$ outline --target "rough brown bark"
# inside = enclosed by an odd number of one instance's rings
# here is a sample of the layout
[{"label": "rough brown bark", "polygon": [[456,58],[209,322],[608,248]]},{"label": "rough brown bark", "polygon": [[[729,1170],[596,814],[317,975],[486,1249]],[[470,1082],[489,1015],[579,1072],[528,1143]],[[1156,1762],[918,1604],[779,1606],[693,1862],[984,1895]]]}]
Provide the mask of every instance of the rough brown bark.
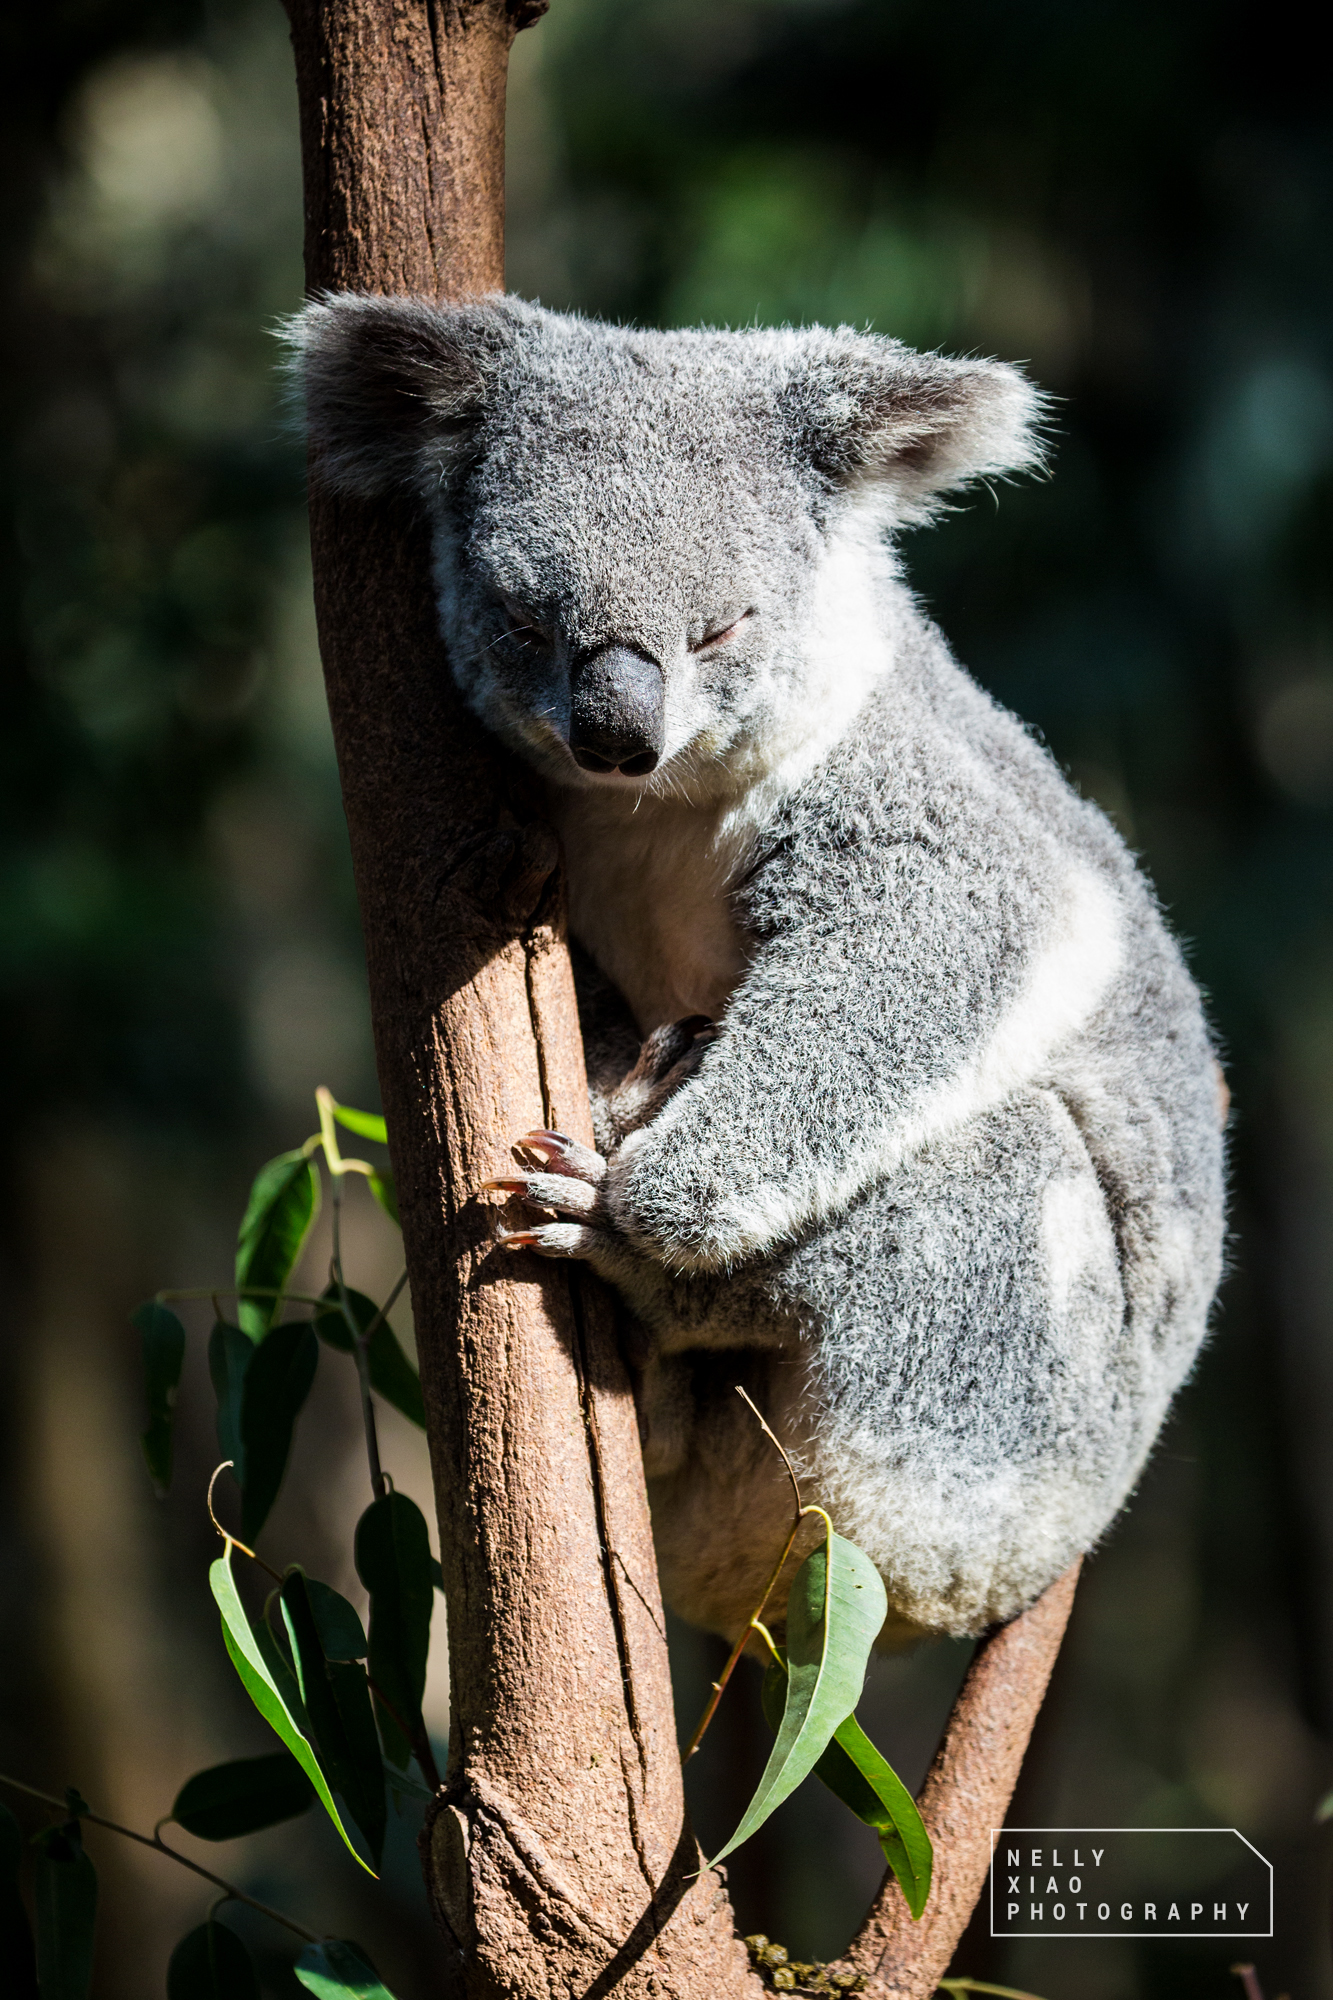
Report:
[{"label": "rough brown bark", "polygon": [[[379,1071],[399,1191],[436,1485],[452,1676],[451,1754],[445,1803],[433,1814],[426,1857],[428,1886],[469,1995],[738,1994],[755,1984],[715,1878],[697,1878],[698,1855],[685,1821],[660,1602],[633,1407],[604,1296],[582,1273],[495,1251],[479,1181],[511,1164],[508,1141],[528,1128],[553,1124],[591,1141],[587,1089],[560,908],[554,836],[526,813],[507,762],[462,709],[446,669],[430,600],[425,534],[409,509],[335,501],[323,490],[312,467],[311,528],[320,637],[365,936]],[[504,82],[515,18],[501,0],[292,0],[305,164],[308,286],[455,296],[502,287]]]},{"label": "rough brown bark", "polygon": [[[428,1889],[468,1996],[655,1995],[712,2000],[759,1993],[717,1878],[705,1876],[685,1818],[657,1579],[633,1407],[605,1296],[585,1273],[495,1252],[479,1182],[509,1165],[508,1141],[537,1124],[592,1137],[552,836],[524,804],[522,778],[462,708],[445,665],[429,592],[426,532],[409,505],[337,501],[323,489],[312,465],[311,532],[320,638],[365,936],[378,1064],[401,1207],[436,1488],[453,1682],[449,1774],[424,1842]],[[512,34],[544,10],[536,0],[289,0],[301,106],[308,287],[455,297],[502,287],[504,84]],[[941,1842],[939,1914],[904,1930],[885,1888],[851,1954],[883,1993],[928,1995],[946,1930],[958,1936],[974,1898],[976,1809],[1007,1801],[1049,1668],[1020,1636],[1050,1622],[1040,1606],[992,1642],[969,1680],[926,1797]]]}]

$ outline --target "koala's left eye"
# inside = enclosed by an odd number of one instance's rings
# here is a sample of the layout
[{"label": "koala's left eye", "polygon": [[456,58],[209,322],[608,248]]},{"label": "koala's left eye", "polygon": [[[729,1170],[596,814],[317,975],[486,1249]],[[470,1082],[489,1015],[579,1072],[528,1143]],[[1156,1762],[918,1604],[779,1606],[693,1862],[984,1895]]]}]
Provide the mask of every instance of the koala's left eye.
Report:
[{"label": "koala's left eye", "polygon": [[753,610],[748,610],[728,624],[706,632],[702,638],[691,646],[690,651],[699,652],[734,637],[753,615]]},{"label": "koala's left eye", "polygon": [[552,636],[546,629],[513,608],[505,607],[506,633],[521,643],[542,650],[548,650],[553,643]]}]

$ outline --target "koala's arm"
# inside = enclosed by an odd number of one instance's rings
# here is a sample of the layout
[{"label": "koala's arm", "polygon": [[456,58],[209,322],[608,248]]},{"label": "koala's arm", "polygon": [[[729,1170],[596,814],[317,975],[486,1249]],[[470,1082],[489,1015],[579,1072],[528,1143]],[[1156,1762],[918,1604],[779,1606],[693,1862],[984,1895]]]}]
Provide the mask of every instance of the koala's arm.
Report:
[{"label": "koala's arm", "polygon": [[643,1128],[628,1135],[612,1157],[600,1190],[601,1212],[636,1250],[681,1273],[724,1270],[755,1257],[835,1213],[922,1146],[1044,1071],[1054,1051],[1090,1019],[1114,980],[1121,954],[1120,897],[1108,874],[987,806],[942,829],[929,813],[896,812],[897,826],[799,828],[758,867],[741,896],[755,955],[696,1071]]}]

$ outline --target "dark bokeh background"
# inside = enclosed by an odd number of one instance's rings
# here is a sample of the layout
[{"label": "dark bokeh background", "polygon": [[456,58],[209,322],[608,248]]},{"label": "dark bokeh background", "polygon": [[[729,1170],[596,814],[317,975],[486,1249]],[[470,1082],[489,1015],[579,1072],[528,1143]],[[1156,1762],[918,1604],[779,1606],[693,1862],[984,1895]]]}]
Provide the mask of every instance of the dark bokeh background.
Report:
[{"label": "dark bokeh background", "polygon": [[[510,284],[548,303],[650,322],[852,320],[921,344],[1021,358],[1060,400],[1054,479],[982,497],[910,544],[909,571],[972,669],[1033,724],[1144,857],[1208,991],[1235,1092],[1233,1262],[1213,1340],[1132,1506],[1091,1566],[1011,1824],[1239,1826],[1276,1864],[1278,1937],[1252,1948],[1270,1999],[1329,2000],[1327,1835],[1315,1825],[1333,1709],[1333,983],[1333,329],[1329,249],[1333,178],[1326,68],[1291,12],[1238,5],[870,0],[555,0],[548,20],[517,44],[511,99]],[[1,246],[12,298],[2,321],[4,730],[0,736],[0,1047],[4,1113],[0,1397],[0,1764],[146,1827],[200,1763],[265,1746],[222,1658],[202,1573],[212,1547],[198,1501],[213,1449],[198,1325],[183,1400],[181,1471],[171,1501],[154,1504],[138,1469],[136,1352],[124,1312],[156,1284],[222,1279],[249,1170],[310,1130],[313,1085],[374,1101],[360,949],[309,607],[300,448],[279,419],[268,328],[300,299],[300,192],[289,54],[277,0],[72,0],[8,11],[0,43]],[[742,1919],[810,1956],[838,1949],[877,1879],[875,1843],[826,1799],[801,1794],[732,1869]],[[365,1939],[404,2000],[437,1990],[406,1820],[388,1892],[370,1903],[313,1820],[218,1856],[254,1892]],[[957,1968],[1062,2000],[1223,2000],[1235,1945],[994,1943],[974,1930]],[[206,1904],[182,1870],[98,1838],[104,1908],[98,2000],[157,2000],[172,1941]],[[273,1545],[347,1584],[346,1531],[361,1503],[354,1408],[327,1358]],[[915,1782],[967,1655],[947,1646],[877,1670],[867,1709],[880,1738]],[[690,1773],[701,1831],[720,1837],[765,1746],[748,1688]],[[370,1212],[350,1219],[357,1280],[373,1291],[391,1279],[395,1250]],[[705,1641],[677,1635],[683,1715],[716,1665]],[[420,1445],[396,1430],[388,1456],[401,1482],[425,1494]],[[292,1990],[272,1934],[252,1928],[275,1993]],[[438,1661],[431,1715],[446,1728]]]}]

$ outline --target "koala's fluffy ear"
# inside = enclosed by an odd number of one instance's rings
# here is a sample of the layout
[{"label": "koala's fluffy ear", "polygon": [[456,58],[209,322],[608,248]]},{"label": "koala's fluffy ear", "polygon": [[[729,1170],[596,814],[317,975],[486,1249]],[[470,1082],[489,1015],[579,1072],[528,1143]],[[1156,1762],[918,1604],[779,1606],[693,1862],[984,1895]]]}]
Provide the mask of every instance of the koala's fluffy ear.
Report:
[{"label": "koala's fluffy ear", "polygon": [[286,323],[281,332],[292,351],[291,375],[298,390],[303,390],[309,434],[323,478],[343,490],[370,497],[399,487],[432,487],[465,455],[487,403],[488,364],[511,338],[503,300],[440,308],[422,300],[328,293]]},{"label": "koala's fluffy ear", "polygon": [[887,488],[898,520],[928,519],[941,495],[976,479],[1040,467],[1044,456],[1039,428],[1045,399],[1016,368],[1000,362],[959,360],[915,352],[890,339],[841,329],[813,341],[783,393],[784,415],[799,455],[831,487],[879,486]]}]

